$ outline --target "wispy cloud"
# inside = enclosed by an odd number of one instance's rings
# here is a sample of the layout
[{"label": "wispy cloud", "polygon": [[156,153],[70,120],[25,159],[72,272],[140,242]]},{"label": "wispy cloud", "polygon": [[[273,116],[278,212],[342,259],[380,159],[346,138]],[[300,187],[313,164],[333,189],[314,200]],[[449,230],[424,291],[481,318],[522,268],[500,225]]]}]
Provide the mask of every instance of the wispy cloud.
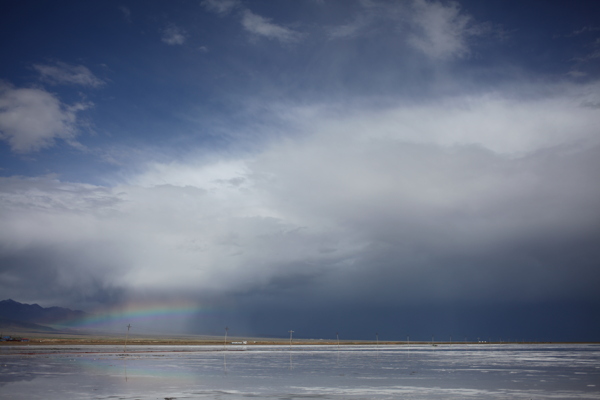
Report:
[{"label": "wispy cloud", "polygon": [[53,94],[39,88],[16,88],[9,84],[0,82],[0,139],[7,141],[14,153],[27,153],[36,151],[52,146],[56,139],[62,139],[75,144],[74,139],[77,134],[77,112],[88,108],[89,104],[79,103],[69,106],[64,104]]},{"label": "wispy cloud", "polygon": [[33,67],[40,75],[42,80],[51,84],[65,84],[86,86],[93,87],[98,87],[104,84],[105,82],[98,78],[86,67],[82,65],[72,65],[62,62],[57,62],[53,64],[34,64]]},{"label": "wispy cloud", "polygon": [[[597,70],[598,61],[600,58],[600,38],[594,37],[592,41],[588,41],[580,52],[580,55],[572,59],[573,65],[567,74],[575,78],[581,78],[586,76],[593,71]],[[600,28],[589,27],[585,27],[566,37],[574,37],[589,32],[593,32],[600,29]]]},{"label": "wispy cloud", "polygon": [[331,38],[348,38],[353,37],[359,34],[364,27],[368,26],[371,21],[370,19],[363,16],[359,16],[353,21],[343,25],[339,25],[328,29],[329,34]]},{"label": "wispy cloud", "polygon": [[401,25],[407,17],[409,10],[404,2],[384,2],[368,0],[363,0],[358,2],[359,6],[358,12],[354,14],[352,18],[349,22],[327,28],[326,30],[330,38],[352,38],[364,34],[365,32],[377,29],[379,24],[391,21]]},{"label": "wispy cloud", "polygon": [[395,2],[365,1],[361,2],[362,13],[346,24],[331,27],[327,30],[331,38],[350,38],[374,31],[385,25],[394,24],[399,40],[406,43],[418,51],[437,61],[463,57],[470,53],[470,46],[469,39],[474,36],[478,36],[492,33],[500,38],[504,33],[498,28],[486,23],[475,23],[471,16],[462,11],[459,5],[454,2],[441,2],[429,0],[414,0],[410,2]]},{"label": "wispy cloud", "polygon": [[224,16],[229,14],[234,10],[239,10],[238,16],[241,16],[241,23],[244,29],[256,37],[261,37],[269,39],[277,40],[284,43],[295,42],[301,38],[301,33],[275,23],[270,19],[254,13],[244,6],[240,0],[204,0],[201,4],[208,11]]},{"label": "wispy cloud", "polygon": [[461,12],[459,5],[453,2],[445,3],[422,0],[415,0],[413,4],[414,10],[412,21],[417,30],[409,38],[409,43],[417,49],[434,59],[446,59],[465,56],[469,53],[469,49],[467,41],[468,37],[474,33],[469,28],[471,17]]},{"label": "wispy cloud", "polygon": [[205,0],[200,4],[208,10],[215,13],[222,15],[226,15],[236,8],[241,6],[241,2],[238,0]]},{"label": "wispy cloud", "polygon": [[131,11],[127,6],[121,5],[118,8],[122,13],[125,19],[129,22],[131,22]]},{"label": "wispy cloud", "polygon": [[300,33],[285,27],[272,23],[270,19],[261,16],[253,13],[249,10],[245,10],[242,19],[242,24],[245,29],[252,34],[270,39],[278,40],[281,42],[292,42],[296,41],[301,37]]},{"label": "wispy cloud", "polygon": [[170,45],[181,45],[185,42],[186,38],[186,34],[185,30],[176,26],[172,24],[163,30],[162,41]]},{"label": "wispy cloud", "polygon": [[585,26],[572,32],[571,34],[567,35],[567,37],[571,37],[578,36],[584,34],[600,31],[600,27],[596,26]]}]

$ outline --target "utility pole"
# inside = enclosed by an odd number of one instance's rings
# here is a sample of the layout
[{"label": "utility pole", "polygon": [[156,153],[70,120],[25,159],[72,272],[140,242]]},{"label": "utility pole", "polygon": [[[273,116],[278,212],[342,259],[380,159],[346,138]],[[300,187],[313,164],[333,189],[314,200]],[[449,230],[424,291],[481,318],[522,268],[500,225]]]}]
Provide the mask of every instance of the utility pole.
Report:
[{"label": "utility pole", "polygon": [[291,330],[289,331],[290,335],[290,348],[291,350],[292,342],[292,336],[294,332],[295,331]]},{"label": "utility pole", "polygon": [[228,327],[226,325],[225,330],[224,346],[224,350],[226,348],[227,338],[228,331]]},{"label": "utility pole", "polygon": [[127,327],[128,328],[127,331],[125,344],[124,348],[124,352],[126,352],[127,341],[128,339],[128,334],[131,327],[131,326],[129,323]]},{"label": "utility pole", "polygon": [[339,332],[336,332],[337,343],[338,349],[339,351]]}]

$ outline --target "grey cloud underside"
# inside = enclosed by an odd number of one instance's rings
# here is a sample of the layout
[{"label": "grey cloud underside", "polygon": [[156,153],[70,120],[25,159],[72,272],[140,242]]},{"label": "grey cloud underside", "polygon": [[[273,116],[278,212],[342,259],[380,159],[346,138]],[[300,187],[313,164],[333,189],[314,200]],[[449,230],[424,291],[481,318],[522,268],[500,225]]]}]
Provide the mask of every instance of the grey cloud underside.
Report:
[{"label": "grey cloud underside", "polygon": [[[540,296],[561,296],[575,293],[593,295],[592,281],[597,282],[598,273],[594,271],[599,256],[593,243],[598,236],[598,189],[588,185],[597,166],[598,147],[576,155],[539,154],[517,160],[506,159],[476,148],[446,149],[424,146],[399,145],[395,148],[384,144],[364,147],[345,162],[327,157],[331,165],[343,165],[343,168],[324,171],[319,159],[312,158],[310,165],[293,165],[299,169],[287,168],[278,175],[291,174],[282,181],[296,184],[277,189],[280,201],[277,206],[290,209],[290,213],[302,213],[314,223],[336,225],[363,246],[347,266],[337,272],[323,291],[337,287],[352,288],[346,295],[368,294],[375,290],[384,301],[406,297],[474,297],[496,301],[505,291],[515,289],[509,298],[526,300]],[[367,171],[352,167],[367,165],[376,166]],[[580,276],[592,277],[591,281],[579,280]]]}]

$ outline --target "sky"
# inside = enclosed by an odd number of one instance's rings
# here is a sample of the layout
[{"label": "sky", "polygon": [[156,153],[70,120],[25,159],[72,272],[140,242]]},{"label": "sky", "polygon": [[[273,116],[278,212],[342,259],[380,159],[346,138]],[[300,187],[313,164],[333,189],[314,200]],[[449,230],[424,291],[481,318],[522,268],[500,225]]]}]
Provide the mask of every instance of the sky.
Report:
[{"label": "sky", "polygon": [[587,1],[279,0],[79,1],[5,0],[0,9],[0,298],[84,310],[97,316],[80,326],[144,331],[207,334],[254,335],[286,336],[291,329],[296,337],[354,339],[435,340],[600,340],[600,3]]}]

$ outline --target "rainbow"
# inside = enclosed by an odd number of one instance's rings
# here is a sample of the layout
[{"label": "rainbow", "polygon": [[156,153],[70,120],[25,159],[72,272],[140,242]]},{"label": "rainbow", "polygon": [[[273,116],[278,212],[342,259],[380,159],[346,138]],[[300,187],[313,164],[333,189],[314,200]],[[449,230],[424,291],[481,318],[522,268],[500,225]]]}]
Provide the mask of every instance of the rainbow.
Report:
[{"label": "rainbow", "polygon": [[130,362],[125,358],[118,361],[114,355],[87,355],[75,357],[71,359],[77,363],[78,368],[87,370],[89,374],[100,375],[109,375],[114,378],[121,376],[124,380],[140,378],[146,377],[188,380],[197,380],[198,376],[191,371],[177,369],[167,368],[161,363],[152,362],[148,363]]},{"label": "rainbow", "polygon": [[99,309],[91,313],[87,317],[69,321],[64,321],[63,325],[67,325],[74,328],[94,328],[117,324],[124,324],[146,322],[150,322],[187,319],[193,317],[201,316],[205,317],[215,314],[215,310],[208,307],[187,303],[142,302],[137,303],[130,303],[106,309]]}]

